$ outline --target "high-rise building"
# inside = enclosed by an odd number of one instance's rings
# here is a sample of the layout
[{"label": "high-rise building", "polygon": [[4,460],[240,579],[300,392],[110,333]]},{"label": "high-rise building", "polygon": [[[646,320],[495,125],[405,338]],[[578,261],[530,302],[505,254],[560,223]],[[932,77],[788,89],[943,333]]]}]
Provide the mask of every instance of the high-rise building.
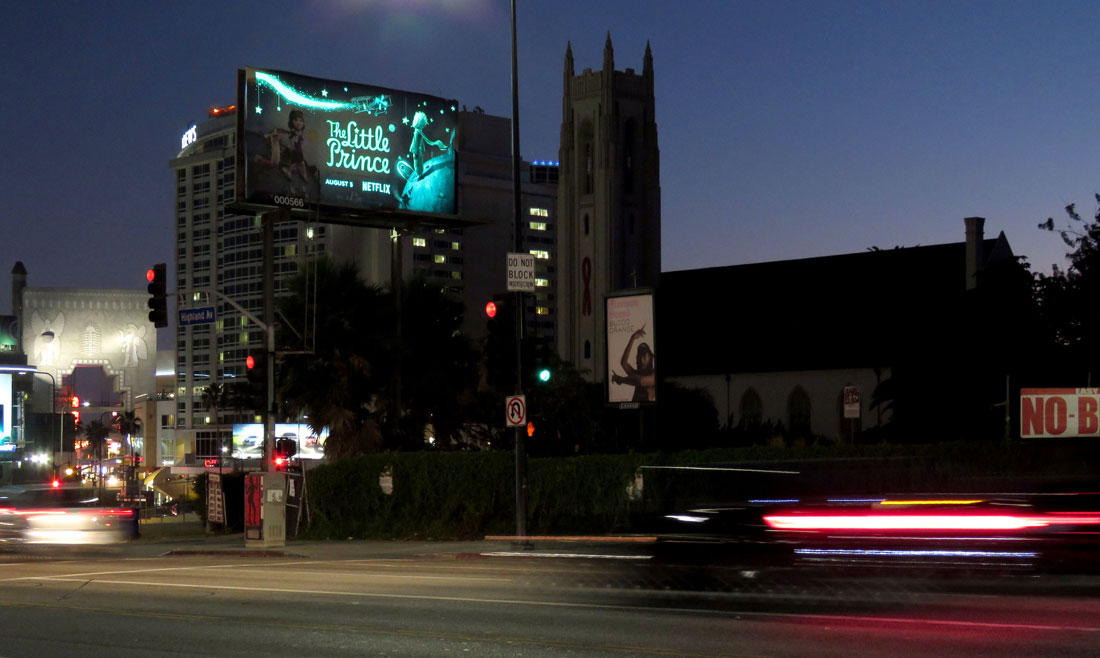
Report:
[{"label": "high-rise building", "polygon": [[659,284],[661,236],[659,157],[655,116],[653,58],[647,42],[642,73],[615,70],[611,39],[608,33],[601,71],[586,70],[575,76],[571,45],[565,53],[563,108],[560,149],[560,181],[558,189],[558,350],[562,358],[590,371],[595,382],[606,379],[604,299],[608,293],[634,288],[655,288]]},{"label": "high-rise building", "polygon": [[[203,401],[203,390],[211,383],[231,384],[246,375],[245,358],[263,349],[263,331],[223,298],[230,299],[256,316],[262,315],[262,235],[259,217],[227,211],[235,197],[236,120],[232,108],[215,108],[207,121],[194,125],[184,133],[179,154],[170,161],[176,185],[176,290],[181,292],[181,308],[212,306],[217,310],[215,323],[176,327],[175,425],[193,429],[193,444],[175,453],[217,457],[218,429]],[[485,335],[484,302],[506,289],[506,253],[514,250],[516,224],[513,211],[510,120],[466,110],[459,113],[457,191],[458,214],[485,222],[477,227],[396,231],[293,220],[276,224],[274,241],[275,295],[287,294],[286,283],[311,256],[326,255],[338,262],[355,262],[364,280],[389,286],[394,280],[394,258],[399,258],[401,278],[419,275],[462,298],[465,309],[464,331],[477,341]],[[523,249],[536,256],[536,293],[528,294],[527,333],[553,339],[555,332],[557,162],[538,161],[522,165],[523,194],[520,227]],[[255,422],[256,410],[224,410],[219,411],[222,438],[234,422]]]},{"label": "high-rise building", "polygon": [[[192,126],[184,135],[179,154],[170,163],[176,183],[176,242],[175,278],[180,308],[213,306],[217,312],[215,323],[176,327],[176,427],[191,428],[215,423],[202,401],[203,390],[213,382],[229,384],[246,375],[245,357],[263,349],[263,332],[233,305],[210,293],[215,290],[258,317],[262,312],[262,251],[260,219],[252,214],[235,214],[225,209],[235,198],[236,119],[233,108],[214,108],[208,121]],[[285,292],[287,279],[296,273],[301,258],[328,251],[332,243],[331,227],[295,221],[277,222],[274,233],[274,262],[276,295]],[[253,418],[251,409],[238,418],[222,413],[224,423]]]}]

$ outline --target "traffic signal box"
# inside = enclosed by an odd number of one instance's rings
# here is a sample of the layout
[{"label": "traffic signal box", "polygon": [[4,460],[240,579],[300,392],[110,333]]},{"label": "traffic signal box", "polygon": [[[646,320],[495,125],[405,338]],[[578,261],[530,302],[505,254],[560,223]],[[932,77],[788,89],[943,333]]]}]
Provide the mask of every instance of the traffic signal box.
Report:
[{"label": "traffic signal box", "polygon": [[156,328],[167,327],[166,280],[166,264],[161,263],[155,265],[147,271],[146,277],[149,283],[147,289],[150,295],[148,302],[149,311],[148,316],[149,321],[153,323]]}]

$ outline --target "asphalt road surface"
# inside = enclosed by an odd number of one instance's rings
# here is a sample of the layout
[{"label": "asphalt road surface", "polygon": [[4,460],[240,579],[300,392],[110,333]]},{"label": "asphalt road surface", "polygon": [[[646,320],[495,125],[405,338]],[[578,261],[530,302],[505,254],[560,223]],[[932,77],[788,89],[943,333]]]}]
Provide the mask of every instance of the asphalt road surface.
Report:
[{"label": "asphalt road surface", "polygon": [[127,658],[165,656],[525,656],[845,656],[1096,656],[1100,651],[1100,587],[1097,579],[1082,577],[1052,579],[1023,577],[965,582],[898,578],[830,578],[821,574],[790,573],[778,578],[750,572],[680,571],[659,567],[626,549],[558,546],[515,551],[507,544],[339,542],[290,545],[283,554],[255,555],[227,546],[190,545],[170,553],[165,546],[137,545],[105,553],[0,553],[0,658],[64,656]]}]

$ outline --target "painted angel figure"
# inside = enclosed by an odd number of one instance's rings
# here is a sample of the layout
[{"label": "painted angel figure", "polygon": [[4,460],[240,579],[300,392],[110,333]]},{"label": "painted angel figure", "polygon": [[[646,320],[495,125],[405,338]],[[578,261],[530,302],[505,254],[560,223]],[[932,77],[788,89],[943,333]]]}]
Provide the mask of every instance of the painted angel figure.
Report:
[{"label": "painted angel figure", "polygon": [[125,328],[119,330],[119,334],[123,355],[123,367],[136,366],[139,360],[143,360],[148,358],[148,348],[145,339],[145,335],[147,330],[145,326],[139,326],[132,324],[127,324]]},{"label": "painted angel figure", "polygon": [[58,365],[60,358],[61,335],[64,329],[65,323],[64,314],[60,312],[52,319],[44,319],[36,309],[31,316],[31,329],[30,336],[33,336],[33,352],[37,365]]}]

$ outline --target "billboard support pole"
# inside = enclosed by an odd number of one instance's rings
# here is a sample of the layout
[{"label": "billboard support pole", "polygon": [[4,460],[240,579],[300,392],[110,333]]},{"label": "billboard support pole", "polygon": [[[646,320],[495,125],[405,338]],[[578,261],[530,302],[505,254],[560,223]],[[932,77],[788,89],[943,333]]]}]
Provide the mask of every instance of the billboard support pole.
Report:
[{"label": "billboard support pole", "polygon": [[267,375],[266,398],[264,414],[264,446],[261,469],[265,472],[273,471],[274,447],[274,387],[275,371],[274,316],[274,224],[277,218],[286,213],[285,209],[263,213],[261,221],[262,227],[263,313],[264,349],[266,353]]},{"label": "billboard support pole", "polygon": [[[520,144],[519,120],[517,46],[516,29],[516,1],[511,0],[511,83],[512,105],[512,158],[515,252],[522,252],[521,213]],[[526,458],[523,433],[525,429],[518,426],[514,428],[515,436],[516,524],[516,536],[523,547],[529,546],[526,537],[526,495],[527,491],[526,470]],[[523,291],[515,291],[515,321],[516,395],[522,395],[522,344],[525,310],[523,306]]]},{"label": "billboard support pole", "polygon": [[[403,262],[402,231],[396,227],[391,230],[391,287],[394,298],[395,314],[395,345],[402,339],[403,291]],[[393,387],[394,387],[392,412],[393,416],[392,427],[395,432],[399,431],[402,412],[401,390],[402,386],[401,357],[394,359]]]}]

